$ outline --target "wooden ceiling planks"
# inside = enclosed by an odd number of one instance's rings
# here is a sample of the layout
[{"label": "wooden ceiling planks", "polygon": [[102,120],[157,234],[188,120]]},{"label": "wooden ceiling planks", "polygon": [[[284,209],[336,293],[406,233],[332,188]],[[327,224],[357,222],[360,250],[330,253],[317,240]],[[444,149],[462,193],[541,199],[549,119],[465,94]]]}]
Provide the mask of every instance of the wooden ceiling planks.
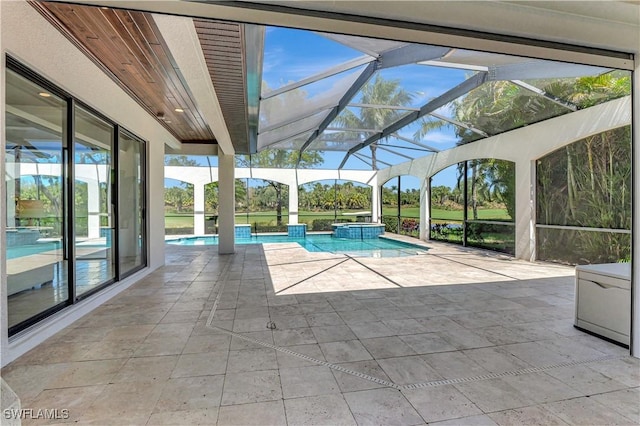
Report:
[{"label": "wooden ceiling planks", "polygon": [[[198,109],[152,16],[148,13],[51,2],[31,2],[35,8],[88,56],[179,140],[183,142],[215,142],[215,137]],[[176,108],[181,108],[185,112],[176,112]]]},{"label": "wooden ceiling planks", "polygon": [[243,24],[201,19],[193,19],[208,70],[220,104],[225,122],[237,153],[249,153],[249,131],[247,113],[247,105],[246,68],[244,56]]}]

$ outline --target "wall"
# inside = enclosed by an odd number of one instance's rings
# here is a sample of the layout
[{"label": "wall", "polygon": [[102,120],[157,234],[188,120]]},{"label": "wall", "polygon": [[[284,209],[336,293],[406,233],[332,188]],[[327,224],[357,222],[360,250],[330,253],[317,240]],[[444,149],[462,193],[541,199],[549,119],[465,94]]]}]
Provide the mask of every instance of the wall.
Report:
[{"label": "wall", "polygon": [[[90,60],[76,48],[32,7],[23,1],[1,2],[0,19],[0,45],[2,56],[0,102],[0,117],[4,118],[5,54],[9,54],[44,77],[148,142],[148,159],[147,168],[149,229],[164,229],[164,169],[164,144],[179,147],[179,142],[161,126],[110,79]],[[149,267],[117,285],[53,316],[51,320],[46,321],[8,340],[7,331],[6,273],[2,259],[2,285],[0,289],[1,310],[0,323],[1,335],[0,348],[1,365],[4,365],[85,314],[153,270],[164,264],[164,232],[151,232],[149,236]],[[6,144],[4,126],[2,126],[0,150],[0,171],[4,177],[4,152]],[[5,246],[5,217],[0,228],[0,249]],[[6,197],[5,182],[2,178],[2,205]],[[2,208],[3,216],[7,213]]]}]

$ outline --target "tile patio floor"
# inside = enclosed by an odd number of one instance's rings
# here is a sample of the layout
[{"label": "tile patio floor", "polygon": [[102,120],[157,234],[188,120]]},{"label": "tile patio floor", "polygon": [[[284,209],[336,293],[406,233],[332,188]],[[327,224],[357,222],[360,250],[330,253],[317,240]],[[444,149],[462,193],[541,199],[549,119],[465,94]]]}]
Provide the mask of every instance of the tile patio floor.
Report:
[{"label": "tile patio floor", "polygon": [[[167,247],[166,265],[2,370],[2,376],[21,398],[22,408],[69,409],[68,422],[102,424],[337,425],[510,424],[640,424],[640,360],[629,357],[627,350],[573,329],[573,269],[557,265],[523,262],[496,254],[429,242],[431,249],[427,255],[398,258],[358,258],[307,252],[294,244],[238,245],[236,255],[218,256],[216,247]],[[23,424],[45,424],[45,420],[24,420]]]}]

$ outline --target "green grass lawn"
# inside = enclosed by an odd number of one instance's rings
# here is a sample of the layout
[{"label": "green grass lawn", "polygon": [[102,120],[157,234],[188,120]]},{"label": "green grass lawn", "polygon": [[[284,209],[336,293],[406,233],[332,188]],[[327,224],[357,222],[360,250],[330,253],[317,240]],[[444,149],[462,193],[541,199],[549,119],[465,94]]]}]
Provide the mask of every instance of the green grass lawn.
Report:
[{"label": "green grass lawn", "polygon": [[[478,209],[478,220],[508,220],[509,218],[506,210],[502,209]],[[463,210],[446,210],[433,208],[431,211],[431,217],[436,219],[447,220],[463,220]],[[418,207],[403,207],[401,210],[401,217],[407,217],[420,218],[420,212]],[[383,215],[396,215],[397,210],[394,208],[383,208]]]},{"label": "green grass lawn", "polygon": [[[241,224],[252,223],[275,224],[277,220],[276,211],[265,211],[250,213],[247,219],[247,214],[243,212],[239,212],[235,214],[236,223]],[[177,214],[165,214],[165,228],[188,228],[194,226],[193,213]],[[333,211],[317,212],[299,211],[299,223],[310,223],[314,220],[319,219],[324,219],[333,220],[335,216]],[[342,216],[342,213],[349,213],[349,211],[338,211],[338,218],[350,218],[355,221],[357,216]],[[288,213],[285,209],[282,214],[284,223],[288,222]],[[205,215],[206,218],[211,215]]]},{"label": "green grass lawn", "polygon": [[[478,209],[478,220],[509,220],[510,218],[505,209]],[[432,209],[431,215],[432,219],[449,220],[463,220],[463,210],[450,210]],[[469,218],[471,218],[472,214],[469,210]]]},{"label": "green grass lawn", "polygon": [[194,220],[192,212],[188,214],[171,214],[165,215],[165,228],[176,228],[193,227]]},{"label": "green grass lawn", "polygon": [[[266,211],[261,212],[250,213],[247,221],[247,213],[236,213],[236,223],[240,224],[257,222],[272,225],[276,223],[276,211]],[[193,213],[187,213],[183,214],[165,214],[165,228],[191,228],[194,226]],[[310,223],[316,219],[326,219],[330,220],[334,219],[334,211],[317,212],[299,211],[299,223]],[[432,218],[437,221],[455,220],[460,221],[463,219],[463,211],[432,209]],[[478,211],[479,219],[484,220],[505,220],[509,219],[506,210],[498,209],[482,209]],[[419,207],[403,207],[401,210],[401,217],[419,218]],[[383,215],[390,215],[392,216],[397,214],[395,208],[383,208]],[[356,217],[351,215],[343,216],[342,213],[348,213],[351,211],[338,211],[338,218],[349,218],[355,221]],[[283,221],[285,224],[288,220],[288,212],[283,210]]]}]

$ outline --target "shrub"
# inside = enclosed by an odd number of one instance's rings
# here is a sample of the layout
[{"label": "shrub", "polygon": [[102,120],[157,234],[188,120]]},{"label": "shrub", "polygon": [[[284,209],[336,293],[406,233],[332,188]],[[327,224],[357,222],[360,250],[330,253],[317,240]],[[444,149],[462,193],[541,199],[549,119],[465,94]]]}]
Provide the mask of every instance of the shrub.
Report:
[{"label": "shrub", "polygon": [[385,232],[396,233],[398,233],[398,221],[397,217],[393,216],[382,216],[382,221],[385,226]]},{"label": "shrub", "polygon": [[331,231],[332,229],[332,224],[335,223],[333,219],[315,219],[312,223],[312,231]]}]

